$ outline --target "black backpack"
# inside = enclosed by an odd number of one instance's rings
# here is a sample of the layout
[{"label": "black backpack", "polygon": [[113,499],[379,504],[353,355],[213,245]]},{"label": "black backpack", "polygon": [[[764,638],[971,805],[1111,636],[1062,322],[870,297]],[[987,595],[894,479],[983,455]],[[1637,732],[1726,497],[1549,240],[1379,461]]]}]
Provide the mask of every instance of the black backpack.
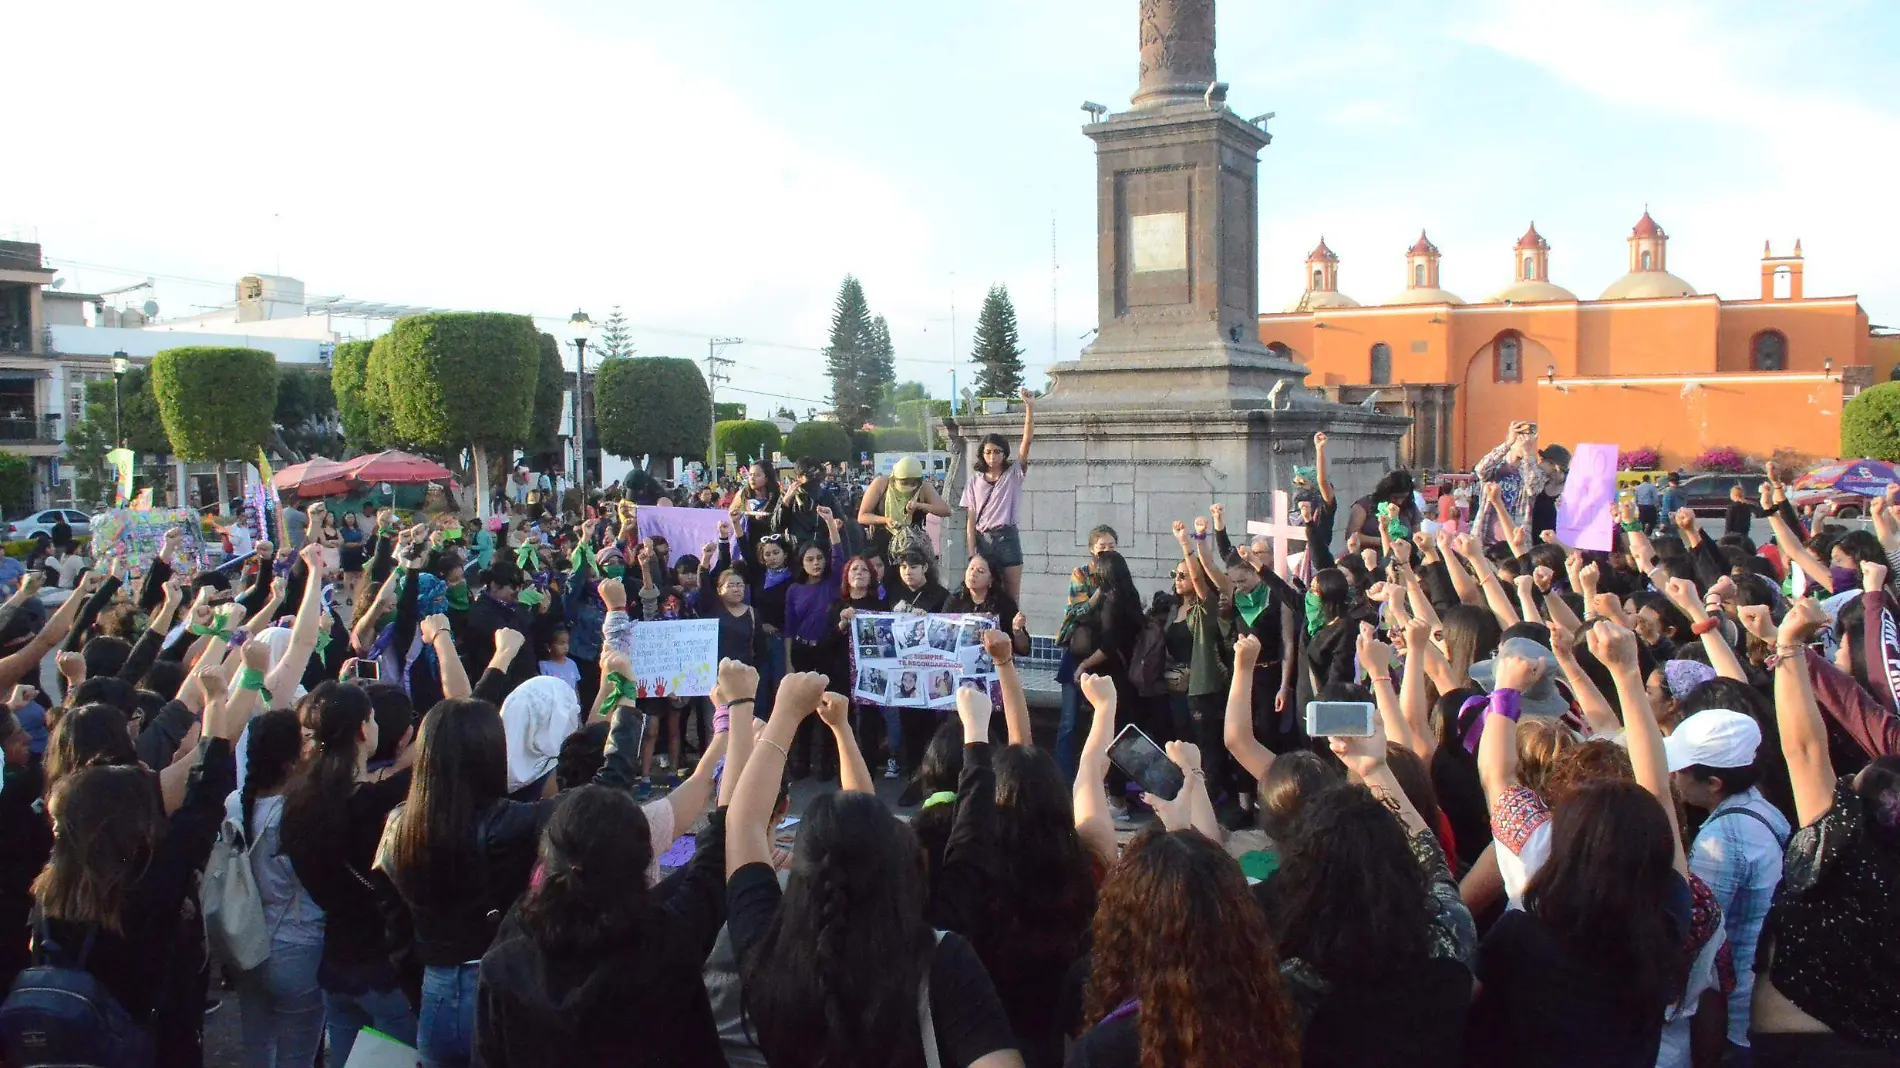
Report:
[{"label": "black backpack", "polygon": [[97,939],[97,928],[88,931],[76,957],[67,964],[65,951],[50,935],[46,923],[35,911],[36,964],[20,972],[0,1008],[0,1045],[11,1068],[54,1066],[77,1068],[151,1068],[156,1062],[155,1044],[150,1030],[131,1016],[101,980],[84,968]]}]

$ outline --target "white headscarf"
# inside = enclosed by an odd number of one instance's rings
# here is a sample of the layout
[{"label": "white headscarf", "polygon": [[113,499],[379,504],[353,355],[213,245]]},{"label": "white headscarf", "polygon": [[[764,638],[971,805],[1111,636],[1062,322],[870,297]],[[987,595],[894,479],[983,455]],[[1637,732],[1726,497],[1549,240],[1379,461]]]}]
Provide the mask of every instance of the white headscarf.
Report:
[{"label": "white headscarf", "polygon": [[543,675],[529,680],[515,689],[505,701],[501,709],[507,746],[508,789],[511,793],[542,778],[554,767],[562,742],[579,726],[580,708],[575,689],[560,679]]},{"label": "white headscarf", "polygon": [[[292,632],[290,628],[275,626],[263,630],[254,640],[263,642],[270,651],[269,664],[265,671],[267,675],[276,669],[286,655],[292,639]],[[291,707],[305,695],[306,691],[299,680],[294,686],[291,693],[282,695],[272,694],[273,707]]]}]

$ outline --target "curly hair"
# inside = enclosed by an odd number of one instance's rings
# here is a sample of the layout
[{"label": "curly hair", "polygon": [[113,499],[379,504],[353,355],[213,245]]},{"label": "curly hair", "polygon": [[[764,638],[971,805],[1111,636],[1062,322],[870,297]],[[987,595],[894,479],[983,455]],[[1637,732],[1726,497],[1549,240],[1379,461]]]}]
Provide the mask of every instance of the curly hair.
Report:
[{"label": "curly hair", "polygon": [[1553,813],[1586,785],[1595,782],[1612,781],[1635,782],[1634,771],[1627,750],[1609,739],[1597,738],[1580,743],[1561,756],[1549,770],[1541,793]]},{"label": "curly hair", "polygon": [[1517,731],[1518,777],[1521,784],[1540,795],[1545,795],[1548,781],[1559,762],[1576,749],[1580,742],[1576,734],[1559,721],[1527,719],[1520,722]]},{"label": "curly hair", "polygon": [[1291,1006],[1282,989],[1272,933],[1237,864],[1218,846],[1192,830],[1166,833],[1152,827],[1135,837],[1106,879],[1094,923],[1094,954],[1085,996],[1085,1020],[1100,1022],[1132,998],[1140,1002],[1141,1068],[1223,1068],[1292,1066],[1300,1063],[1299,1043]]}]

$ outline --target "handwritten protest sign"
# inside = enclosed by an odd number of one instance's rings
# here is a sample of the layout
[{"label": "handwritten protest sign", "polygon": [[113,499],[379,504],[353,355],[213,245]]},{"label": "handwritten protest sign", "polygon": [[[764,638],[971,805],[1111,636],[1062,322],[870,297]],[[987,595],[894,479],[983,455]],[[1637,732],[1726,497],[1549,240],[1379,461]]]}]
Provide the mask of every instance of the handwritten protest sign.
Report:
[{"label": "handwritten protest sign", "polygon": [[1558,504],[1556,521],[1558,538],[1564,544],[1580,549],[1607,552],[1611,548],[1613,519],[1612,514],[1616,498],[1618,447],[1605,444],[1577,444]]},{"label": "handwritten protest sign", "polygon": [[711,694],[716,675],[718,655],[718,620],[696,620],[643,621],[634,623],[631,664],[640,697],[703,696]]},{"label": "handwritten protest sign", "polygon": [[176,566],[182,571],[194,570],[203,564],[203,549],[197,515],[190,509],[155,509],[151,510],[111,509],[93,518],[91,538],[94,555],[97,559],[125,561],[130,577],[142,577],[159,551],[164,532],[175,527],[184,533]]},{"label": "handwritten protest sign", "polygon": [[980,634],[997,626],[994,616],[970,614],[859,613],[854,618],[852,697],[885,705],[942,709],[955,708],[957,689],[973,688],[989,694],[993,705],[1001,705],[1001,688],[994,662],[981,647]]}]

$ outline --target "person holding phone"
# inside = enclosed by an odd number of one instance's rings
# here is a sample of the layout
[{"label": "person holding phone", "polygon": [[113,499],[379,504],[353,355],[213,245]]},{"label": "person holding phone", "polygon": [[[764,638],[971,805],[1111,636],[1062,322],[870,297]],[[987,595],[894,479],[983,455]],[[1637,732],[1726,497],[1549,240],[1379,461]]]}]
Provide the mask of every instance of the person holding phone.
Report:
[{"label": "person holding phone", "polygon": [[1525,528],[1531,521],[1530,509],[1535,496],[1542,492],[1546,475],[1537,450],[1535,425],[1524,420],[1511,423],[1505,440],[1480,459],[1473,470],[1480,484],[1481,504],[1472,526],[1483,545],[1488,546],[1505,539],[1497,517],[1498,507],[1484,487],[1495,486],[1502,499],[1502,506],[1513,526]]}]

